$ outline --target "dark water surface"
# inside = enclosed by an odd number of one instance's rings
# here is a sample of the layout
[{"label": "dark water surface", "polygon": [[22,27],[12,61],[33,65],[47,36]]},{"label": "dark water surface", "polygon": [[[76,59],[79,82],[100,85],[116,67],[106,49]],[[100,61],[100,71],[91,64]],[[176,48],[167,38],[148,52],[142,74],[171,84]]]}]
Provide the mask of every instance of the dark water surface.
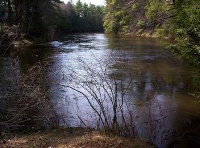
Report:
[{"label": "dark water surface", "polygon": [[[200,90],[193,77],[199,72],[190,68],[175,58],[165,50],[163,46],[158,40],[127,36],[109,36],[102,34],[79,34],[77,35],[68,35],[57,41],[50,42],[50,45],[26,47],[14,53],[11,57],[1,58],[0,66],[2,71],[2,65],[9,65],[9,60],[14,59],[19,59],[19,69],[25,69],[39,62],[45,62],[49,65],[49,69],[46,75],[51,77],[50,82],[51,95],[50,96],[55,106],[55,108],[63,122],[69,126],[77,126],[102,127],[99,117],[94,111],[86,98],[88,97],[95,109],[100,110],[99,104],[95,99],[99,99],[103,105],[110,125],[113,120],[114,113],[113,110],[112,99],[117,98],[118,104],[117,117],[120,126],[128,126],[129,131],[125,130],[124,134],[133,134],[140,138],[145,139],[155,144],[159,147],[165,147],[176,140],[182,142],[183,137],[188,141],[198,141],[199,135],[194,132],[199,130],[200,118],[200,106],[197,99],[189,94]],[[113,93],[114,98],[108,95]],[[123,116],[120,114],[123,110]],[[122,117],[125,117],[125,123]]]}]

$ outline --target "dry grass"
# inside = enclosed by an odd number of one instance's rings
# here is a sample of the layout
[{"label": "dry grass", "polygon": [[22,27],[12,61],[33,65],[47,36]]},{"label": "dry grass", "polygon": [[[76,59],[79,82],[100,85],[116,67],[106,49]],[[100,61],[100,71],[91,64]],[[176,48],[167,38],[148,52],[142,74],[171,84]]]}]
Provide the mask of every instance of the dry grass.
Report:
[{"label": "dry grass", "polygon": [[43,132],[41,132],[29,135],[19,135],[9,140],[8,140],[6,144],[2,144],[2,142],[1,141],[0,147],[3,148],[141,148],[150,148],[155,147],[145,142],[137,139],[120,137],[118,136],[108,135],[95,131],[93,131],[89,129],[78,128],[74,128],[72,129],[64,129],[54,130]]}]

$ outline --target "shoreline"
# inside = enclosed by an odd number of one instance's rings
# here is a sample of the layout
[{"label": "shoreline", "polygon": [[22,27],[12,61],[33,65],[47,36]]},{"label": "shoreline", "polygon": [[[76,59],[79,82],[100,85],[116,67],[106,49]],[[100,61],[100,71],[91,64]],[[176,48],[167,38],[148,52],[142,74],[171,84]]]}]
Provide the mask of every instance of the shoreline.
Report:
[{"label": "shoreline", "polygon": [[143,140],[138,139],[136,138],[128,137],[124,137],[116,135],[114,135],[110,133],[106,133],[102,131],[92,130],[93,129],[83,128],[78,127],[76,128],[62,128],[54,129],[43,131],[39,131],[35,133],[27,134],[20,134],[16,135],[8,140],[7,140],[5,144],[4,145],[1,141],[0,146],[0,147],[5,148],[9,147],[11,148],[32,147],[36,148],[45,147],[49,147],[47,148],[54,147],[59,148],[68,147],[79,148],[77,147],[88,148],[105,148],[109,147],[114,148],[119,147],[121,148],[134,147],[152,148],[157,147]]}]

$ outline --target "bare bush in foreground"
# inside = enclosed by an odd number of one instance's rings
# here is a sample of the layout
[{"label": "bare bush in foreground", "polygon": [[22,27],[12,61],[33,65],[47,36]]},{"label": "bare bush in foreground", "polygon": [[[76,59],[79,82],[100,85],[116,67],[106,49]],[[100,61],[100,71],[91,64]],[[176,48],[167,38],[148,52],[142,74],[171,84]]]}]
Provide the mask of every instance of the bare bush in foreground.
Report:
[{"label": "bare bush in foreground", "polygon": [[135,87],[140,88],[144,81],[140,82],[135,80],[129,64],[126,59],[117,61],[111,57],[107,61],[101,59],[97,59],[90,61],[86,61],[80,58],[74,62],[78,65],[71,67],[67,67],[67,73],[62,72],[62,79],[64,82],[60,84],[66,92],[70,91],[70,94],[73,94],[80,104],[79,109],[77,116],[83,126],[96,128],[122,135],[137,136],[135,137],[142,136],[153,142],[157,137],[159,144],[160,142],[162,146],[163,137],[167,135],[165,119],[168,118],[162,112],[162,107],[156,97],[156,84],[152,84],[152,90],[144,92],[138,92],[143,94],[139,98],[141,102],[141,106],[135,104],[134,95],[132,91]]},{"label": "bare bush in foreground", "polygon": [[[134,119],[135,117],[133,112],[131,111],[130,106],[127,102],[127,94],[131,87],[134,82],[131,77],[131,73],[128,72],[124,64],[121,71],[114,74],[113,72],[109,70],[110,63],[112,59],[110,57],[110,61],[104,61],[96,59],[96,64],[93,63],[89,64],[82,60],[78,58],[78,65],[82,68],[78,70],[71,68],[69,73],[65,75],[65,79],[67,79],[68,84],[61,84],[65,88],[69,88],[74,91],[74,94],[79,98],[86,99],[93,111],[96,116],[95,124],[99,126],[99,128],[121,134],[135,135],[135,131]],[[79,115],[78,117],[84,125],[87,125]]]},{"label": "bare bush in foreground", "polygon": [[45,74],[46,71],[40,62],[25,72],[21,71],[23,67],[20,67],[20,64],[18,60],[8,61],[7,66],[3,67],[3,71],[5,71],[1,73],[1,80],[0,78],[1,85],[0,100],[1,98],[0,113],[0,130],[3,140],[3,134],[14,131],[23,129],[25,131],[31,131],[40,128],[48,126],[52,127],[59,126],[59,120],[57,119],[57,115],[54,109],[54,107],[49,97],[50,90],[49,89],[49,81]]}]

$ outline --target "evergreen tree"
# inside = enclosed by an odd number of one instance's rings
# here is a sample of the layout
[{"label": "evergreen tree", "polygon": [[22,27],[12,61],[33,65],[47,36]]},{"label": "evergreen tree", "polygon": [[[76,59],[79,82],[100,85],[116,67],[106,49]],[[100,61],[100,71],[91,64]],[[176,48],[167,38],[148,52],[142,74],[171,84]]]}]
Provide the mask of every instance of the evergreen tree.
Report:
[{"label": "evergreen tree", "polygon": [[200,1],[196,0],[174,0],[173,5],[173,9],[172,13],[175,17],[169,20],[167,24],[167,28],[170,34],[174,37],[175,41],[175,43],[170,45],[170,47],[174,53],[180,57],[189,61],[193,64],[198,65],[200,65],[200,24],[199,26],[200,20]]}]

